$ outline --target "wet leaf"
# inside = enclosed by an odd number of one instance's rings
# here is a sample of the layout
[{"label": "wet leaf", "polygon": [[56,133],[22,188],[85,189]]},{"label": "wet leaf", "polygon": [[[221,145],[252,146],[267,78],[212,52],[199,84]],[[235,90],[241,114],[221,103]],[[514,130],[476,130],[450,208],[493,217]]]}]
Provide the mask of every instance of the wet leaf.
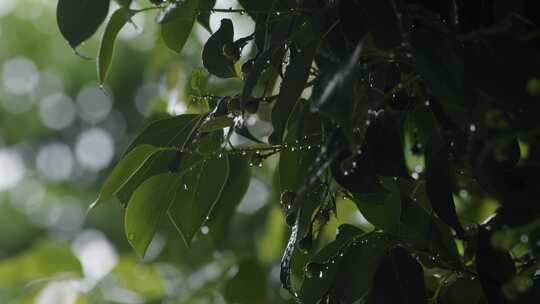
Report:
[{"label": "wet leaf", "polygon": [[187,114],[164,119],[152,123],[148,126],[135,138],[126,151],[126,155],[135,148],[141,145],[150,145],[160,149],[157,152],[152,154],[148,160],[127,180],[116,194],[123,206],[127,206],[132,194],[139,186],[143,182],[147,179],[155,175],[172,171],[174,172],[178,171],[178,165],[174,166],[175,162],[179,162],[182,155],[179,151],[183,150],[192,139],[193,134],[198,126],[201,116],[194,114]]},{"label": "wet leaf", "polygon": [[377,116],[369,118],[370,124],[366,131],[364,145],[362,150],[369,154],[375,166],[375,169],[378,175],[400,177],[407,177],[409,176],[405,161],[401,128],[395,118],[389,113],[383,113]]},{"label": "wet leaf", "polygon": [[204,67],[212,74],[221,78],[231,78],[237,76],[234,65],[235,60],[226,57],[224,53],[224,47],[229,44],[229,45],[233,44],[234,33],[233,24],[230,19],[222,19],[220,27],[207,41],[204,47],[202,57]]},{"label": "wet leaf", "polygon": [[[337,66],[330,67],[323,75],[320,80],[315,84],[312,99],[312,111],[318,111],[322,114],[328,117],[341,126],[342,131],[352,143],[353,120],[351,116],[353,112],[354,103],[353,100],[354,96],[348,93],[353,91],[353,86],[357,79],[357,68],[363,48],[363,42],[360,42],[356,47],[348,59]],[[369,101],[366,100],[362,102],[368,107]]]},{"label": "wet leaf", "polygon": [[271,55],[271,51],[269,50],[258,54],[244,82],[244,86],[242,91],[241,100],[243,102],[247,101],[251,96],[253,91],[259,80],[264,71],[269,67],[270,63]]},{"label": "wet leaf", "polygon": [[211,12],[210,10],[215,6],[216,2],[216,0],[199,0],[199,4],[198,9],[199,12],[197,16],[197,21],[209,32],[211,32],[210,23],[210,18]]},{"label": "wet leaf", "polygon": [[71,47],[75,48],[94,34],[105,19],[109,10],[110,0],[59,0],[58,2],[56,14],[57,14],[57,22],[61,33],[68,42]]},{"label": "wet leaf", "polygon": [[516,273],[516,269],[511,255],[506,251],[499,250],[493,247],[491,237],[493,232],[484,227],[480,227],[478,235],[478,240],[476,258],[476,270],[479,276],[480,281],[483,290],[489,303],[505,303],[502,288],[503,284],[512,278]]},{"label": "wet leaf", "polygon": [[194,114],[184,114],[181,115],[156,121],[152,123],[143,130],[133,141],[128,148],[126,152],[130,151],[137,146],[143,144],[148,144],[157,147],[176,147],[180,149],[183,149],[185,145],[192,135],[196,128],[202,115]]},{"label": "wet leaf", "polygon": [[[446,225],[436,217],[432,215],[420,205],[419,198],[414,197],[411,199],[406,197],[402,211],[400,230],[400,236],[407,242],[411,244],[416,248],[430,254],[431,262],[435,264],[439,263],[459,269],[462,268],[461,259],[451,232],[447,225]],[[423,204],[429,204],[427,201]]]},{"label": "wet leaf", "polygon": [[439,303],[444,304],[457,304],[462,303],[463,299],[467,299],[468,303],[475,304],[485,303],[485,299],[483,293],[482,288],[478,279],[476,278],[472,278],[469,276],[461,276],[459,277],[455,276],[443,285],[439,294],[438,299]]},{"label": "wet leaf", "polygon": [[230,127],[234,124],[234,122],[232,118],[224,116],[220,116],[222,117],[215,117],[204,121],[201,125],[199,129],[200,132],[210,132],[218,130],[221,130],[225,128]]},{"label": "wet leaf", "polygon": [[249,166],[246,157],[233,155],[229,155],[229,161],[230,173],[218,201],[213,208],[210,215],[207,224],[210,230],[210,234],[216,243],[220,244],[226,237],[228,233],[228,228],[237,207],[242,200],[248,188],[251,176]]},{"label": "wet leaf", "polygon": [[290,116],[297,102],[300,98],[309,76],[309,71],[311,67],[317,47],[317,41],[313,40],[308,42],[293,54],[291,54],[291,61],[287,67],[284,78],[281,84],[279,95],[272,111],[272,122],[274,131],[271,137],[275,143],[281,143],[285,129]]},{"label": "wet leaf", "polygon": [[178,53],[180,53],[191,33],[197,14],[197,8],[200,0],[184,0],[186,1],[171,2],[165,11],[157,18],[161,26],[161,35],[168,48]]},{"label": "wet leaf", "polygon": [[[332,293],[335,298],[344,303],[352,303],[367,297],[372,286],[373,279],[379,264],[385,255],[387,251],[395,242],[383,235],[374,233],[359,237],[352,238],[354,241],[345,238],[339,239],[328,245],[331,249],[322,251],[313,258],[311,263],[315,263],[315,265],[320,265],[320,272],[315,275],[306,276],[301,289],[300,296],[304,303],[309,304],[315,304],[328,293]],[[305,270],[309,270],[308,265]]]},{"label": "wet leaf", "polygon": [[319,134],[321,131],[321,123],[319,117],[309,112],[306,106],[299,103],[291,115],[293,119],[287,129],[287,134],[285,137],[285,144],[289,147],[280,153],[279,169],[280,185],[281,191],[297,191],[304,185],[309,173],[309,168],[313,166],[318,153],[315,146],[319,138]]},{"label": "wet leaf", "polygon": [[216,204],[219,200],[229,175],[229,161],[226,155],[221,158],[215,155],[211,157],[206,158],[193,154],[183,161],[181,171],[188,170],[182,177],[174,202],[170,207],[168,212],[170,220],[178,230],[187,245],[189,245],[194,236],[206,222]]},{"label": "wet leaf", "polygon": [[441,220],[454,229],[460,238],[464,238],[464,232],[457,216],[452,194],[453,184],[450,173],[448,145],[441,140],[438,136],[434,136],[427,145],[425,154],[426,172],[426,190],[433,210]]},{"label": "wet leaf", "polygon": [[404,247],[398,246],[393,248],[389,251],[388,255],[383,258],[378,267],[374,277],[373,288],[373,296],[377,304],[408,304],[419,303],[417,304],[427,303],[427,298],[424,281],[424,273],[422,267],[412,255]]},{"label": "wet leaf", "polygon": [[454,42],[443,34],[421,28],[414,31],[411,36],[414,57],[418,70],[433,92],[441,101],[441,105],[446,113],[458,127],[466,130],[470,124],[470,120],[469,113],[465,110],[468,101],[466,93],[465,78],[462,59],[456,54]]},{"label": "wet leaf", "polygon": [[100,83],[104,82],[109,68],[111,64],[113,58],[115,41],[118,34],[123,27],[130,19],[136,12],[127,8],[122,7],[114,12],[106,26],[104,33],[102,37],[97,59],[97,64],[98,78]]},{"label": "wet leaf", "polygon": [[176,151],[164,150],[152,154],[142,165],[139,169],[135,171],[130,178],[126,180],[119,190],[116,191],[116,196],[123,207],[127,206],[134,191],[145,181],[151,177],[159,174],[171,172],[176,172],[179,170],[171,170],[171,165],[181,160],[182,154]]},{"label": "wet leaf", "polygon": [[142,145],[138,146],[123,157],[113,169],[103,184],[97,200],[90,206],[93,208],[106,201],[112,198],[112,196],[124,186],[144,165],[151,157],[154,154],[161,150],[150,145]]},{"label": "wet leaf", "polygon": [[376,174],[374,163],[370,158],[368,154],[361,151],[353,153],[348,150],[343,150],[331,164],[331,171],[334,178],[339,185],[354,195],[355,194],[359,194],[378,193],[382,191],[379,179]]},{"label": "wet leaf", "polygon": [[391,177],[385,177],[380,179],[384,189],[384,190],[378,193],[366,194],[355,194],[354,197],[355,202],[363,216],[371,223],[377,227],[391,233],[398,233],[400,228],[401,206],[400,191],[395,180]]},{"label": "wet leaf", "polygon": [[177,195],[181,190],[181,174],[166,173],[151,177],[141,184],[135,191],[129,201],[125,215],[125,233],[130,244],[141,257],[144,257],[147,249],[163,219],[170,205],[174,202]]}]

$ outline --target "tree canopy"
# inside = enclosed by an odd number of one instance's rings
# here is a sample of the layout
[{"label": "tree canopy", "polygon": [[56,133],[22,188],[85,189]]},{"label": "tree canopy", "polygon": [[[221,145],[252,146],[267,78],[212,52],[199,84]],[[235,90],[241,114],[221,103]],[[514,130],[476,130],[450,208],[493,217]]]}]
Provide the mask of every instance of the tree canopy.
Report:
[{"label": "tree canopy", "polygon": [[[153,1],[147,8],[130,9],[131,1],[122,1],[108,20],[110,0],[58,0],[57,24],[69,47],[76,49],[103,26],[96,62],[98,83],[105,85],[114,59],[125,55],[114,51],[117,34],[139,14],[153,14],[159,30],[159,40],[173,52],[181,53],[197,22],[211,32],[209,17],[212,13],[247,14],[255,23],[252,34],[235,38],[236,25],[231,18],[221,18],[219,28],[211,33],[200,53],[201,67],[187,71],[188,110],[179,115],[155,115],[133,139],[104,182],[92,208],[106,208],[116,200],[124,207],[124,235],[139,256],[144,257],[156,232],[166,226],[178,230],[178,241],[192,247],[199,235],[209,235],[217,247],[227,248],[231,220],[259,167],[267,166],[280,201],[288,236],[279,265],[279,279],[290,303],[537,303],[540,298],[539,255],[540,240],[540,188],[537,183],[540,165],[540,19],[532,1],[398,0],[240,0],[241,9],[218,8],[213,0]],[[224,299],[231,303],[268,303],[265,265],[248,252],[224,287]],[[335,217],[356,215],[353,204],[365,219],[363,226],[345,222],[336,228]],[[252,122],[261,120],[272,126],[267,131],[254,130]],[[237,230],[234,238],[251,243]]]}]

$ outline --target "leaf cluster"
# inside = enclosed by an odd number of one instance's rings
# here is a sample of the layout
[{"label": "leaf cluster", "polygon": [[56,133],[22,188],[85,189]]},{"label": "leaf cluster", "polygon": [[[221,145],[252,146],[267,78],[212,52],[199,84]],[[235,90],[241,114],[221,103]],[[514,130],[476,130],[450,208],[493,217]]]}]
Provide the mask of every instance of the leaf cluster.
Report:
[{"label": "leaf cluster", "polygon": [[[209,110],[157,120],[139,133],[106,180],[95,206],[116,196],[126,208],[125,219],[126,238],[142,257],[159,226],[166,219],[172,222],[188,245],[203,226],[220,239],[248,186],[252,166],[259,167],[268,157],[280,156],[276,172],[282,205],[291,232],[281,260],[281,283],[295,301],[305,303],[462,303],[464,298],[470,303],[537,303],[539,290],[538,240],[540,229],[540,189],[535,181],[539,172],[540,127],[537,116],[540,111],[538,80],[540,68],[540,21],[531,1],[313,0],[240,0],[243,10],[214,9],[215,1],[187,0],[161,2],[144,10],[131,10],[127,4],[113,13],[105,28],[98,56],[98,78],[102,83],[110,66],[116,35],[134,14],[156,11],[162,39],[170,50],[180,53],[196,21],[209,29],[208,16],[213,12],[246,13],[256,22],[253,34],[234,40],[234,22],[226,17],[207,41],[202,52],[202,64],[212,77],[240,79],[243,88],[234,95],[212,96],[204,100]],[[109,0],[89,1],[59,0],[57,21],[62,34],[74,49],[93,34],[106,17]],[[361,213],[374,228],[368,232],[351,225],[341,225],[334,240],[325,242],[321,232],[330,218],[336,215],[343,197],[354,202]],[[249,114],[262,114],[261,107],[270,108],[271,135],[254,136],[245,122]],[[248,147],[237,148],[229,140],[234,133],[251,141]],[[249,260],[236,279],[250,278],[257,269]],[[242,282],[234,280],[229,289],[231,302],[243,302],[234,291]],[[497,209],[480,216],[491,201],[496,201]],[[249,43],[254,51],[242,58],[243,50]],[[251,298],[260,299],[261,295],[255,292]]]}]

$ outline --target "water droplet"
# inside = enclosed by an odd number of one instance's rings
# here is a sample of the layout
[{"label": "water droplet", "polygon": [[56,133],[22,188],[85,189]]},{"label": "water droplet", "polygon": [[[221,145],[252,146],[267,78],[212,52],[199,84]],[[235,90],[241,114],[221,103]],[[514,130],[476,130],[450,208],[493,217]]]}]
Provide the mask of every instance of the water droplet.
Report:
[{"label": "water droplet", "polygon": [[222,153],[219,153],[218,156],[218,158],[222,158],[223,157]]},{"label": "water droplet", "polygon": [[242,151],[242,153],[241,154],[245,156],[247,153],[246,151]]},{"label": "water droplet", "polygon": [[129,233],[128,235],[128,239],[132,241],[135,240],[135,234],[133,233]]},{"label": "water droplet", "polygon": [[282,206],[285,211],[287,211],[291,210],[294,203],[296,197],[296,193],[292,191],[285,191],[283,192],[282,193],[280,199]]},{"label": "water droplet", "polygon": [[469,128],[471,132],[475,132],[477,130],[476,125],[472,124],[471,124]]},{"label": "water droplet", "polygon": [[323,267],[321,264],[313,263],[308,263],[305,267],[305,271],[307,279],[308,278],[321,278],[324,276],[323,271]]},{"label": "water droplet", "polygon": [[186,183],[183,184],[183,188],[186,192],[188,189],[188,187]]},{"label": "water droplet", "polygon": [[430,106],[430,101],[428,100],[425,101],[425,106]]},{"label": "water droplet", "polygon": [[201,228],[201,232],[203,235],[207,235],[209,232],[209,227],[207,226],[202,226]]}]

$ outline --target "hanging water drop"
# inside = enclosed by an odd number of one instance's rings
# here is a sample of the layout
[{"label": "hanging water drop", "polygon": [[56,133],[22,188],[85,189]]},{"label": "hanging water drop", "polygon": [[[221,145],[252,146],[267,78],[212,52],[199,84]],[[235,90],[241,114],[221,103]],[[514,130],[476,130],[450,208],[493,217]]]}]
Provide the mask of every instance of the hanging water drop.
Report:
[{"label": "hanging water drop", "polygon": [[288,211],[292,209],[296,197],[296,193],[292,191],[286,191],[282,192],[280,199],[282,206],[285,211]]},{"label": "hanging water drop", "polygon": [[323,267],[321,264],[313,263],[308,263],[305,267],[305,273],[307,278],[321,278],[324,276],[323,271]]}]

